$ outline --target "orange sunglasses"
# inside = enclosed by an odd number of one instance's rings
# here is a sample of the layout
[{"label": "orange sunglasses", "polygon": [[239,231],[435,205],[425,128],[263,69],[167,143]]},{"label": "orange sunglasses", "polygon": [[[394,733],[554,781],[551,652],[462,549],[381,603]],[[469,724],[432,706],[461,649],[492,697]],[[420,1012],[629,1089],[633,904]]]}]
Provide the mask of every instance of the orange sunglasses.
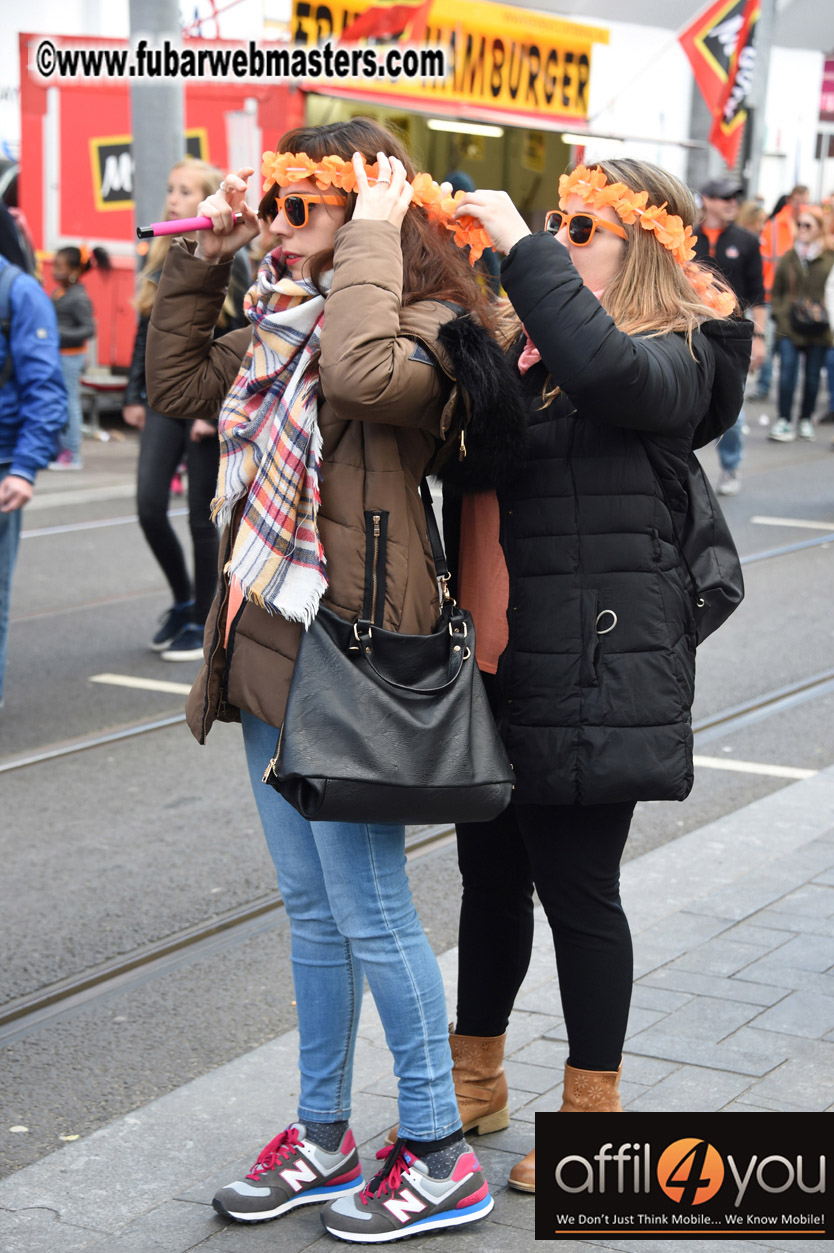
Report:
[{"label": "orange sunglasses", "polygon": [[555,235],[566,225],[569,239],[574,246],[584,246],[591,242],[597,227],[607,230],[625,240],[629,237],[621,226],[604,221],[592,214],[585,212],[568,214],[558,210],[548,211],[545,220],[545,231]]},{"label": "orange sunglasses", "polygon": [[308,204],[314,204],[345,205],[345,198],[340,196],[330,196],[302,193],[293,193],[288,195],[276,197],[274,204],[274,210],[269,211],[268,220],[272,222],[279,212],[283,211],[290,226],[298,230],[308,224]]}]

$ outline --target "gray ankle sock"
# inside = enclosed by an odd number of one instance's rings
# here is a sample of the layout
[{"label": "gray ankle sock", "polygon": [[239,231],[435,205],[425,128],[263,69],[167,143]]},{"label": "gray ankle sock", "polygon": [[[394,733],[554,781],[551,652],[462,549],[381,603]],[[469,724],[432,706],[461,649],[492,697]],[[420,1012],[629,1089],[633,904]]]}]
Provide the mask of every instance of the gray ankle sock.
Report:
[{"label": "gray ankle sock", "polygon": [[306,1131],[306,1138],[310,1140],[315,1144],[328,1152],[337,1152],[349,1127],[349,1121],[344,1121],[320,1123],[308,1122],[304,1124]]}]

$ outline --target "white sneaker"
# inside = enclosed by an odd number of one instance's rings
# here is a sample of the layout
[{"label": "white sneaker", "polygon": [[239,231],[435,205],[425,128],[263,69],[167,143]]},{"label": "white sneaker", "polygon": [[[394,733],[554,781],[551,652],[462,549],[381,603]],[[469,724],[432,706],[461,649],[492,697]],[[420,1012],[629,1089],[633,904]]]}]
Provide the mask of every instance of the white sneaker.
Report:
[{"label": "white sneaker", "polygon": [[792,442],[795,438],[792,423],[788,420],[780,417],[774,424],[768,435],[768,439],[779,442]]},{"label": "white sneaker", "polygon": [[718,482],[717,491],[719,495],[728,496],[736,495],[740,491],[741,483],[741,478],[737,471],[729,470],[722,471]]},{"label": "white sneaker", "polygon": [[798,434],[800,439],[811,440],[815,439],[814,425],[811,419],[800,419],[798,426]]}]

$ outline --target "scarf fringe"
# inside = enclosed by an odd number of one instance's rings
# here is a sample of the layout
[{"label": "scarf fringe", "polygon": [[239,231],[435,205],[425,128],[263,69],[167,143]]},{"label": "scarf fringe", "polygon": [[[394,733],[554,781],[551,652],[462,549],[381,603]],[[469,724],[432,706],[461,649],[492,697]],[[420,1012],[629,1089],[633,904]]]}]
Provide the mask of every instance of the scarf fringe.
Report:
[{"label": "scarf fringe", "polygon": [[[301,623],[308,630],[318,613],[320,601],[328,585],[327,579],[317,571],[311,570],[302,572],[294,568],[276,600],[268,603],[262,595],[241,584],[244,597],[271,615],[277,614],[288,621]],[[299,586],[289,587],[285,585],[292,582]]]}]

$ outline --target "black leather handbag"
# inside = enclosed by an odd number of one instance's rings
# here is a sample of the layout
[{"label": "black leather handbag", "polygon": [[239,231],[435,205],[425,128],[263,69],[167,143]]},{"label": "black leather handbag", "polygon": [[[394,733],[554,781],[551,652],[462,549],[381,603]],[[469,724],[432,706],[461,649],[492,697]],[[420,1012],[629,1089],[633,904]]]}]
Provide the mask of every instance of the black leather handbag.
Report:
[{"label": "black leather handbag", "polygon": [[[699,645],[728,619],[744,598],[744,585],[740,559],[726,519],[700,462],[694,453],[690,453],[687,464],[686,488],[686,512],[676,537],[683,562],[690,576],[694,595],[693,607],[696,641]],[[672,519],[675,515],[669,502],[666,485],[650,440],[644,443]]]},{"label": "black leather handbag", "polygon": [[470,615],[454,603],[445,590],[449,575],[426,480],[421,487],[430,542],[443,595],[437,627],[429,636],[399,634],[381,627],[385,593],[385,537],[387,515],[370,512],[363,616],[351,623],[322,605],[309,629],[302,633],[283,724],[274,756],[263,777],[307,819],[326,821],[387,822],[413,824],[489,820],[502,812],[510,801],[514,774],[499,737],[474,656],[474,628]]}]

